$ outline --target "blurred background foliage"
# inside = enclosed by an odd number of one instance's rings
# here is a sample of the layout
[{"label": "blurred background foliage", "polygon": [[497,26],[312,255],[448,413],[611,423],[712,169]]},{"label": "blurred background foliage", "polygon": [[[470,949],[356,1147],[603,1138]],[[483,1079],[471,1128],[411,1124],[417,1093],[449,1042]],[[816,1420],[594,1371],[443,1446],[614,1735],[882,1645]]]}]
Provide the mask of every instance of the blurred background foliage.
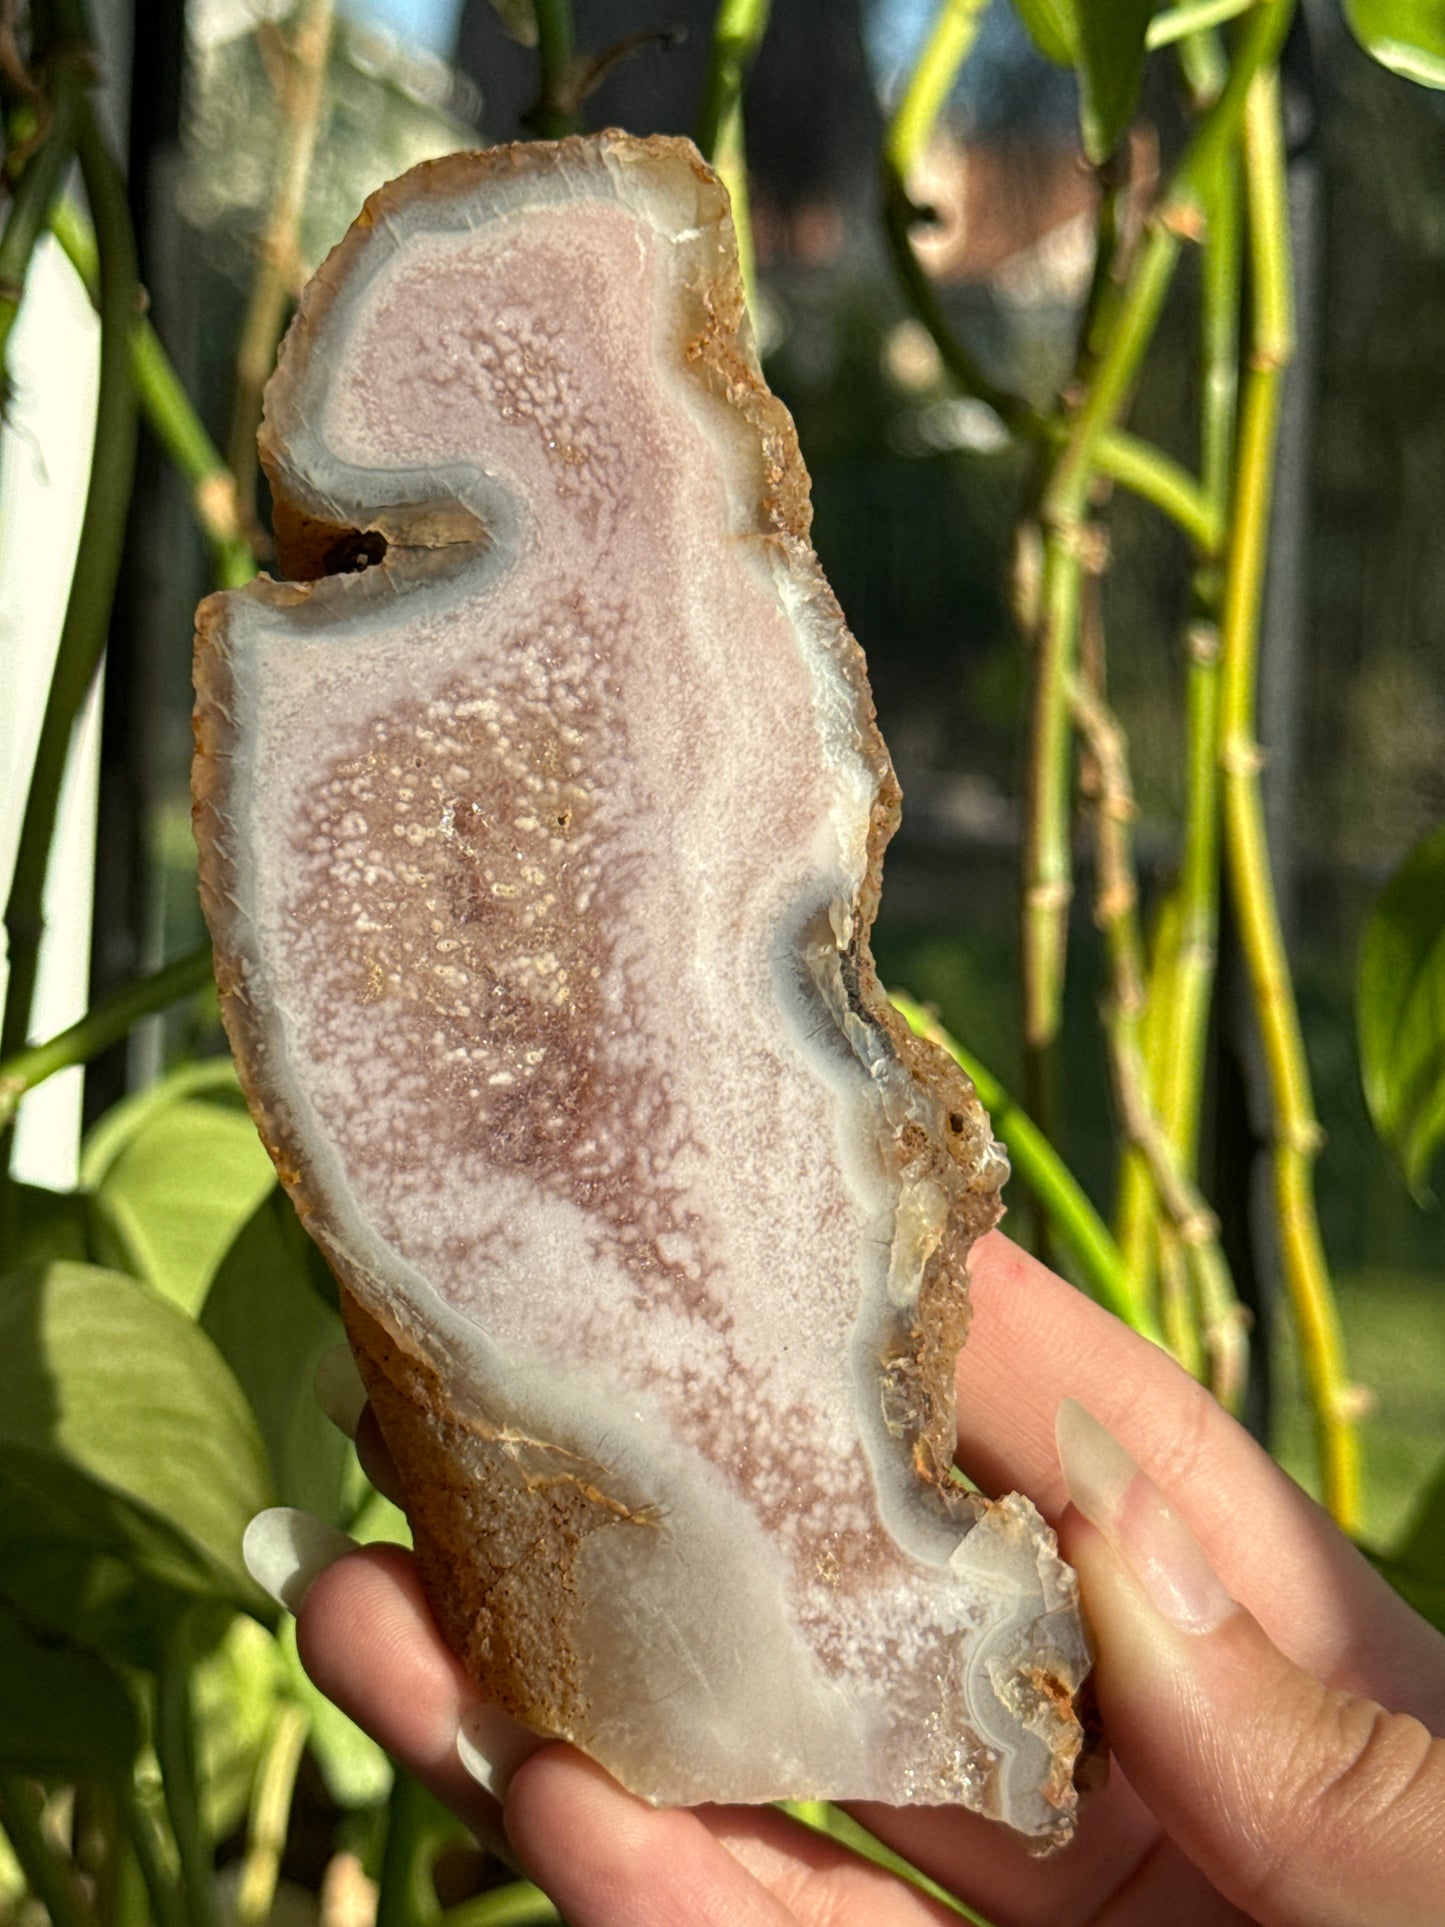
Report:
[{"label": "blurred background foliage", "polygon": [[[793,410],[814,484],[816,548],[863,648],[906,799],[875,944],[884,981],[917,997],[1005,1087],[1026,1093],[1019,867],[1029,811],[1031,656],[1020,644],[1018,531],[1039,494],[1040,458],[983,393],[962,390],[891,263],[880,220],[879,151],[927,37],[950,11],[976,38],[908,178],[910,236],[942,320],[1001,392],[1036,410],[1078,406],[1078,329],[1094,276],[1101,198],[1122,178],[1138,236],[1190,134],[1192,110],[1168,48],[1147,60],[1137,95],[1116,59],[1088,75],[1087,126],[1113,113],[1122,137],[1085,162],[1076,74],[1039,49],[1072,7],[900,0],[775,0],[771,10],[693,0],[579,0],[574,10],[473,0],[305,0],[294,10],[262,0],[120,0],[97,11],[95,119],[124,170],[148,318],[194,414],[179,430],[150,392],[112,614],[93,772],[94,849],[72,862],[85,982],[28,1035],[79,1038],[45,1066],[87,1060],[69,1111],[21,1112],[0,1234],[0,1921],[552,1920],[548,1904],[475,1849],[304,1681],[291,1642],[238,1563],[249,1514],[279,1497],[365,1536],[406,1536],[309,1397],[312,1371],[341,1335],[332,1287],[275,1186],[230,1072],[205,974],[188,803],[191,614],[199,595],[267,560],[265,491],[253,468],[256,392],[290,302],[374,186],[428,155],[580,123],[679,133],[697,128],[717,20],[767,25],[743,91],[757,329],[769,378]],[[1430,1191],[1445,1085],[1445,542],[1445,59],[1424,9],[1400,0],[1312,0],[1295,16],[1279,62],[1297,348],[1284,379],[1257,723],[1276,884],[1324,1138],[1316,1180],[1364,1448],[1359,1534],[1423,1610],[1445,1613],[1445,1241]],[[1121,487],[1107,511],[1108,700],[1129,744],[1141,920],[1147,928],[1177,877],[1188,788],[1187,649],[1199,560],[1178,530]],[[1239,938],[1226,909],[1204,1087],[1200,1169],[1254,1333],[1244,1416],[1301,1479],[1319,1489],[1311,1396],[1280,1296],[1278,1231],[1263,1195],[1267,1121]],[[15,322],[0,502],[0,717],[8,710],[4,862],[14,853],[48,667],[15,583],[71,569],[64,540],[16,555],[20,491],[53,469],[42,388],[64,389],[95,341],[72,331],[48,377]],[[1092,918],[1094,848],[1081,805],[1068,831],[1077,872],[1048,1135],[1098,1212],[1111,1213],[1120,1147],[1098,1006],[1111,978]],[[1199,256],[1185,252],[1132,390],[1129,428],[1192,470],[1201,404]],[[44,22],[63,53],[74,8],[7,9],[0,50],[13,207],[45,122]],[[1,1130],[36,1068],[10,1024],[0,1078]],[[1246,7],[1198,4],[1239,46]],[[722,120],[715,151],[744,179],[736,126]],[[1038,1239],[1048,1227],[1021,1204],[1009,1228]]]}]

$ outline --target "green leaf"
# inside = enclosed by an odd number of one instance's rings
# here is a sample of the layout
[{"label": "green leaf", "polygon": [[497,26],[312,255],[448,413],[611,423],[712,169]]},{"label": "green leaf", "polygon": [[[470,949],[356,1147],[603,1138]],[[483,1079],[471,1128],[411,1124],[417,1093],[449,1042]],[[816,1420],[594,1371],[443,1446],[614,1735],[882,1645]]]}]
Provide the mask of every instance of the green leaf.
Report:
[{"label": "green leaf", "polygon": [[25,1268],[0,1281],[0,1545],[78,1544],[119,1560],[145,1581],[203,1598],[219,1598],[264,1614],[269,1610],[240,1561],[240,1540],[247,1521],[272,1499],[261,1437],[241,1391],[208,1338],[176,1308],[132,1279],[94,1267],[64,1262]]},{"label": "green leaf", "polygon": [[[124,1553],[100,1549],[77,1538],[7,1536],[0,1551],[0,1592],[31,1624],[85,1648],[118,1665],[155,1671],[163,1662],[169,1634],[179,1614],[196,1612],[195,1595],[155,1578]],[[60,1529],[54,1514],[33,1522],[36,1533]],[[231,1615],[231,1607],[216,1607],[222,1616],[217,1635]],[[0,1499],[0,1518],[11,1518]],[[96,1535],[107,1530],[102,1516]]]},{"label": "green leaf", "polygon": [[147,1281],[194,1316],[220,1261],[239,1230],[274,1183],[274,1172],[247,1113],[238,1104],[233,1072],[227,1081],[198,1095],[191,1079],[170,1079],[101,1127],[87,1148],[84,1169],[92,1195],[92,1241],[96,1255],[106,1263]]},{"label": "green leaf", "polygon": [[1439,1630],[1445,1633],[1445,1461],[1426,1490],[1394,1553],[1372,1561],[1408,1603]]},{"label": "green leaf", "polygon": [[1071,66],[1075,64],[1079,40],[1077,0],[1015,0],[1016,10],[1039,50],[1051,61],[1058,65]]},{"label": "green leaf", "polygon": [[1345,0],[1345,14],[1349,27],[1360,44],[1376,61],[1398,75],[1435,89],[1445,88],[1445,0]]},{"label": "green leaf", "polygon": [[1078,10],[1080,59],[1081,117],[1085,148],[1090,160],[1099,165],[1112,154],[1126,135],[1135,111],[1146,52],[1146,35],[1155,0],[1082,0]]},{"label": "green leaf", "polygon": [[88,1257],[87,1202],[80,1192],[60,1192],[12,1180],[11,1195],[13,1218],[6,1254],[6,1267],[32,1262],[46,1262],[56,1259],[84,1260]]},{"label": "green leaf", "polygon": [[538,37],[535,7],[532,0],[491,0],[491,4],[508,36],[523,47],[532,48],[536,46]]},{"label": "green leaf", "polygon": [[1074,67],[1078,73],[1083,141],[1088,158],[1096,164],[1108,159],[1126,134],[1135,109],[1146,52],[1146,36],[1155,0],[1015,0],[1016,9],[1039,50],[1054,63]]},{"label": "green leaf", "polygon": [[1411,1188],[1421,1197],[1428,1169],[1445,1136],[1445,830],[1443,826],[1418,845],[1385,887],[1365,931],[1357,987],[1357,1019],[1364,1091],[1377,1131],[1398,1155]]},{"label": "green leaf", "polygon": [[231,1244],[207,1295],[199,1320],[245,1391],[266,1443],[278,1500],[342,1524],[350,1444],[323,1415],[311,1387],[320,1358],[345,1340],[339,1315],[321,1300],[314,1273],[328,1272],[320,1253],[302,1229],[287,1196],[275,1184]]},{"label": "green leaf", "polygon": [[15,1608],[0,1599],[0,1770],[47,1777],[116,1777],[128,1773],[141,1744],[137,1710],[121,1677],[94,1654],[39,1635]]}]

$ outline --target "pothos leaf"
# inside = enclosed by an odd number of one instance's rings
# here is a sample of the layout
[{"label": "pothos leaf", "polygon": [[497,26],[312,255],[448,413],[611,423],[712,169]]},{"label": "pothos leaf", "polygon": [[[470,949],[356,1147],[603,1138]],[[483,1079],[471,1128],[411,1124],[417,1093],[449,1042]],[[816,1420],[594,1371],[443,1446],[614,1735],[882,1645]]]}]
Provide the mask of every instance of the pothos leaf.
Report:
[{"label": "pothos leaf", "polygon": [[1015,0],[1016,9],[1033,41],[1046,58],[1059,65],[1072,66],[1076,61],[1079,38],[1078,8],[1074,0]]},{"label": "pothos leaf", "polygon": [[1099,164],[1113,152],[1127,131],[1134,111],[1146,53],[1146,35],[1155,0],[1025,0],[1015,0],[1016,9],[1035,44],[1050,61],[1077,69],[1083,142],[1090,160]]},{"label": "pothos leaf", "polygon": [[1380,64],[1403,77],[1435,89],[1445,88],[1445,0],[1345,0],[1344,12],[1349,27],[1363,48]]},{"label": "pothos leaf", "polygon": [[1134,114],[1146,52],[1146,36],[1154,0],[1109,0],[1109,4],[1082,4],[1079,9],[1081,117],[1086,153],[1097,164],[1109,158],[1126,134]]},{"label": "pothos leaf", "polygon": [[1445,1137],[1445,827],[1441,827],[1416,847],[1385,887],[1365,931],[1357,987],[1357,1022],[1365,1096],[1378,1132],[1398,1155],[1411,1187],[1420,1195],[1430,1166]]},{"label": "pothos leaf", "polygon": [[273,1498],[261,1436],[243,1394],[209,1338],[167,1300],[128,1277],[83,1264],[56,1263],[11,1272],[0,1289],[0,1545],[35,1548],[45,1541],[95,1548],[157,1586],[261,1611],[265,1603],[244,1568],[239,1547],[245,1524]]}]

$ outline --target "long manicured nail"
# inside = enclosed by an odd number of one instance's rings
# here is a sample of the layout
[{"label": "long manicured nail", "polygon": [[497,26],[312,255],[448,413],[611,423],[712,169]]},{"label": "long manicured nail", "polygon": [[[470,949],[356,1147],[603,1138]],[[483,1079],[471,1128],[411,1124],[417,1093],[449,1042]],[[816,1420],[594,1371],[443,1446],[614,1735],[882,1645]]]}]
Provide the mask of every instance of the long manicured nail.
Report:
[{"label": "long manicured nail", "polygon": [[512,1775],[525,1759],[547,1742],[545,1738],[496,1707],[482,1705],[470,1709],[463,1717],[457,1739],[457,1754],[466,1772],[489,1793],[499,1800],[504,1800]]},{"label": "long manicured nail", "polygon": [[1077,1401],[1064,1400],[1056,1416],[1056,1436],[1060,1462],[1071,1502],[1103,1535],[1129,1569],[1157,1611],[1176,1628],[1196,1635],[1212,1631],[1237,1609],[1194,1536],[1120,1444]]},{"label": "long manicured nail", "polygon": [[288,1507],[275,1507],[256,1514],[246,1529],[242,1544],[244,1562],[256,1583],[282,1606],[296,1615],[313,1581],[342,1555],[357,1549],[357,1541],[306,1511]]},{"label": "long manicured nail", "polygon": [[367,1392],[348,1344],[343,1343],[325,1354],[318,1363],[314,1378],[315,1395],[322,1411],[335,1427],[353,1440],[367,1400]]}]

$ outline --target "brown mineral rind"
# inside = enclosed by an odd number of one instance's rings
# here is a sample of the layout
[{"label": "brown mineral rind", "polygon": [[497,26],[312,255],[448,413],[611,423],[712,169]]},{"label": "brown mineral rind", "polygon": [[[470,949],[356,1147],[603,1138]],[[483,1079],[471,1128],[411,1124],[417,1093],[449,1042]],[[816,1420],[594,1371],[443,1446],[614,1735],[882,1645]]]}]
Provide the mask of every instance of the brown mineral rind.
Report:
[{"label": "brown mineral rind", "polygon": [[[578,1549],[594,1532],[655,1532],[646,1508],[615,1489],[607,1467],[582,1461],[561,1442],[522,1437],[505,1420],[458,1414],[405,1320],[389,1321],[377,1309],[373,1279],[358,1277],[315,1205],[303,1146],[267,1075],[271,1038],[251,1010],[238,932],[235,858],[224,816],[224,766],[232,751],[233,692],[222,647],[229,605],[214,597],[198,612],[195,807],[202,899],[213,934],[222,1013],[256,1124],[301,1217],[341,1277],[347,1331],[405,1492],[422,1575],[441,1628],[488,1699],[540,1730],[577,1738],[589,1730],[580,1692],[579,1605],[573,1578]],[[879,987],[867,941],[879,900],[883,852],[899,821],[899,790],[877,727],[862,658],[808,544],[809,484],[790,417],[760,378],[732,247],[719,248],[717,277],[688,291],[696,309],[680,351],[698,380],[757,432],[757,540],[778,545],[810,602],[826,611],[829,644],[856,698],[860,753],[875,779],[866,868],[841,969],[848,1005],[884,1036],[912,1082],[940,1105],[948,1128],[937,1138],[915,1123],[898,1128],[885,1147],[911,1182],[932,1178],[952,1202],[946,1226],[925,1268],[913,1324],[896,1332],[879,1364],[894,1388],[895,1414],[918,1478],[935,1492],[940,1510],[964,1516],[993,1508],[959,1494],[950,1479],[955,1444],[954,1362],[968,1326],[967,1263],[970,1247],[1000,1216],[1001,1161],[992,1152],[988,1120],[969,1081],[945,1053],[910,1032]],[[274,496],[279,561],[288,573],[310,577],[348,566],[356,535],[376,533],[389,545],[377,567],[406,570],[419,550],[487,539],[470,512],[397,507],[348,525],[293,470],[286,441],[293,399],[317,337],[373,230],[413,203],[486,190],[487,184],[568,168],[584,151],[613,142],[625,163],[686,161],[715,223],[728,224],[726,195],[686,142],[605,135],[598,142],[506,147],[429,162],[376,193],[307,289],[269,389],[260,450]],[[1048,1797],[1063,1815],[1073,1804],[1070,1770],[1079,1739],[1064,1686],[1040,1673],[1036,1720],[1049,1730],[1054,1769]],[[281,608],[305,601],[315,585],[262,583],[249,591]]]}]

